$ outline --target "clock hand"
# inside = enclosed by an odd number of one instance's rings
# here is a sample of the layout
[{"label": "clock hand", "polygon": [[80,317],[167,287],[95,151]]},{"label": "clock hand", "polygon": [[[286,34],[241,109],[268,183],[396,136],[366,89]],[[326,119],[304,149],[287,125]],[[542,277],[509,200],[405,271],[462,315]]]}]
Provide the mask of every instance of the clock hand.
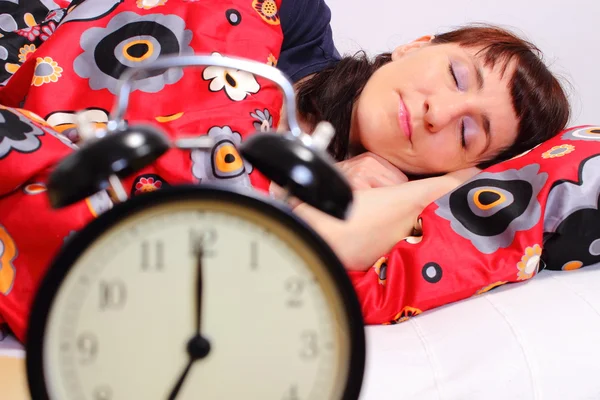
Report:
[{"label": "clock hand", "polygon": [[201,315],[202,311],[203,283],[203,265],[204,251],[202,243],[198,242],[196,249],[197,271],[196,280],[196,333],[199,335],[201,331]]},{"label": "clock hand", "polygon": [[210,351],[210,344],[205,338],[198,334],[195,334],[189,341],[187,345],[187,351],[190,358],[185,368],[177,382],[171,391],[168,400],[175,400],[191,367],[194,362],[207,356]]},{"label": "clock hand", "polygon": [[175,385],[171,391],[170,396],[169,394],[168,400],[175,400],[180,390],[187,375],[190,370],[194,360],[190,359],[188,363],[180,377]]},{"label": "clock hand", "polygon": [[199,243],[195,249],[197,264],[196,299],[196,334],[188,341],[187,350],[189,357],[189,361],[172,390],[167,400],[175,400],[191,367],[194,362],[207,356],[210,351],[210,342],[200,334],[201,330],[202,293],[203,279],[203,259],[204,251],[201,243]]}]

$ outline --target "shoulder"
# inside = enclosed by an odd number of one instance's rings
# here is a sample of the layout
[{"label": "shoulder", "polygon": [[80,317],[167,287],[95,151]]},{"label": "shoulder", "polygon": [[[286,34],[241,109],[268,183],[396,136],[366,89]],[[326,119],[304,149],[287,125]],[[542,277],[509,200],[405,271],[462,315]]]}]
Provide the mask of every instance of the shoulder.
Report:
[{"label": "shoulder", "polygon": [[296,82],[305,77],[337,63],[341,57],[334,44],[331,24],[331,11],[324,0],[282,0],[279,12],[283,36],[283,40],[280,57],[278,63],[278,68],[288,75],[292,81]]}]

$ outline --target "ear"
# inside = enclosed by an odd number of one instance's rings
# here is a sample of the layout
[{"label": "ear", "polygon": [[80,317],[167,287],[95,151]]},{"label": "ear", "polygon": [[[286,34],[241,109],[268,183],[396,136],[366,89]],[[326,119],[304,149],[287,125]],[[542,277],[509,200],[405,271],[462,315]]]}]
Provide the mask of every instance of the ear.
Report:
[{"label": "ear", "polygon": [[395,61],[411,51],[422,47],[428,44],[433,40],[435,36],[431,35],[427,35],[419,38],[407,44],[401,45],[395,48],[392,54],[392,60]]}]

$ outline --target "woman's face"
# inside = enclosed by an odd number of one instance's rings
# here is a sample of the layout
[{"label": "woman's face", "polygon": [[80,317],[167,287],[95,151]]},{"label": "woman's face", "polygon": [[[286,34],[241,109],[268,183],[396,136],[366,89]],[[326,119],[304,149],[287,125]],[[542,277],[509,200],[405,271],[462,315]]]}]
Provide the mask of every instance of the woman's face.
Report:
[{"label": "woman's face", "polygon": [[493,69],[483,65],[483,60],[475,55],[479,49],[463,48],[456,44],[429,44],[429,38],[423,38],[411,44],[399,47],[392,54],[392,61],[377,70],[369,80],[354,106],[350,136],[351,145],[383,157],[403,171],[412,174],[432,174],[452,171],[475,165],[498,154],[502,149],[511,145],[517,137],[518,120],[512,104],[509,85],[515,66],[509,63],[503,75],[501,61]]}]

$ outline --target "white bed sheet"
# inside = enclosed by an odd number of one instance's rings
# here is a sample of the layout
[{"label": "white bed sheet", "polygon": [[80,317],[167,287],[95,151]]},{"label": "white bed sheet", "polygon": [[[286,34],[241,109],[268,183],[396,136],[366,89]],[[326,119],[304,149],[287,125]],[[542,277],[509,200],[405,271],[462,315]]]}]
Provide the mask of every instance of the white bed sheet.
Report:
[{"label": "white bed sheet", "polygon": [[[360,400],[600,400],[600,267],[570,272],[543,272],[532,281],[505,286],[483,295],[427,312],[399,325],[367,327],[367,367]],[[0,361],[8,362],[12,358],[22,360],[24,353],[20,345],[8,337],[4,342],[0,342]],[[6,399],[25,399],[24,376],[10,382],[16,394]],[[6,383],[0,377],[0,387],[6,395]]]},{"label": "white bed sheet", "polygon": [[424,313],[404,323],[392,326],[367,326],[367,367],[361,400],[480,400],[534,400],[559,400],[600,399],[600,267],[569,272],[544,271],[531,281],[504,286],[486,294]]}]

